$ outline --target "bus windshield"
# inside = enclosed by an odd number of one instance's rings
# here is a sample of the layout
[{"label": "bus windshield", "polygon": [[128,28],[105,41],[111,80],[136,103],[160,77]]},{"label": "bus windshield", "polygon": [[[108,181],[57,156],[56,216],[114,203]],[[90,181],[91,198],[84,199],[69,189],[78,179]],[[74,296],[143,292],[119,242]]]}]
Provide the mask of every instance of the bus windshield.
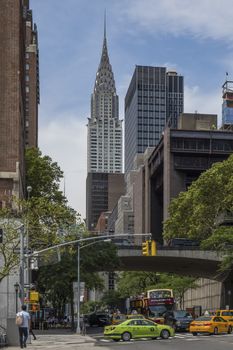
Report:
[{"label": "bus windshield", "polygon": [[164,314],[167,310],[166,306],[160,305],[162,306],[150,306],[148,310],[149,310],[149,317],[160,317],[164,315]]},{"label": "bus windshield", "polygon": [[155,290],[150,290],[147,292],[148,296],[148,298],[164,299],[167,298],[173,298],[173,294],[172,290],[166,289],[157,289]]}]

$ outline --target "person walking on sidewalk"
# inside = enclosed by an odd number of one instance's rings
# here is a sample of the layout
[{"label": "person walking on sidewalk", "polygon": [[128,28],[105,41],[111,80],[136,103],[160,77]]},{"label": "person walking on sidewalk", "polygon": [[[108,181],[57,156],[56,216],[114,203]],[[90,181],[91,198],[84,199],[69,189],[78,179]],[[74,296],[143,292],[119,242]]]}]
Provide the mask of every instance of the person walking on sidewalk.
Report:
[{"label": "person walking on sidewalk", "polygon": [[22,305],[22,311],[18,312],[16,316],[18,317],[16,318],[22,318],[21,324],[18,324],[19,331],[20,347],[22,348],[26,348],[26,342],[28,337],[30,326],[30,315],[26,310],[26,305]]}]

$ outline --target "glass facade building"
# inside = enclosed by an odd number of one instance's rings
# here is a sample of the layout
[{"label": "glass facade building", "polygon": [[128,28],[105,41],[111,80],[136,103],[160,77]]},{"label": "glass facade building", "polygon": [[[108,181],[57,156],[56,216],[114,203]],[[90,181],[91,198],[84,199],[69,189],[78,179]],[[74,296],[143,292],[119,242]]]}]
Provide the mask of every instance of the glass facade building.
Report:
[{"label": "glass facade building", "polygon": [[183,76],[178,75],[175,71],[169,71],[164,67],[136,66],[134,73],[125,98],[125,172],[132,170],[134,159],[137,153],[144,153],[147,147],[153,147],[157,145],[166,124],[176,129],[178,116],[183,112]]}]

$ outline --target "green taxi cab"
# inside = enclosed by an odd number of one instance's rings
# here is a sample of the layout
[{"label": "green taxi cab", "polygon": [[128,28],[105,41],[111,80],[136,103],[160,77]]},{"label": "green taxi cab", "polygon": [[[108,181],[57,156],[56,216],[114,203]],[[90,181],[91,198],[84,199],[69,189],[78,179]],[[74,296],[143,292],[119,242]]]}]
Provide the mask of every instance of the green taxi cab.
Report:
[{"label": "green taxi cab", "polygon": [[124,341],[130,341],[130,339],[143,338],[150,338],[155,339],[159,337],[164,338],[162,339],[167,339],[171,336],[175,335],[174,329],[167,325],[161,325],[157,324],[152,321],[145,319],[129,319],[117,325],[106,326],[104,329],[104,336],[107,338],[113,339],[114,341],[118,341],[122,339]]}]

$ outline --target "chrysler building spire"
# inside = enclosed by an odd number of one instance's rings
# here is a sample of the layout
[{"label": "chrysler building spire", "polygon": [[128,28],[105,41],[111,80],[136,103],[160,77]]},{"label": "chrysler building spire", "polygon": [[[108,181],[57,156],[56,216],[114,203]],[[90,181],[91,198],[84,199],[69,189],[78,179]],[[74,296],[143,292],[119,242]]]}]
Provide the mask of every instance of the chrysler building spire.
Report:
[{"label": "chrysler building spire", "polygon": [[107,92],[116,93],[115,83],[114,76],[112,69],[109,58],[107,45],[106,28],[106,13],[105,11],[104,22],[104,34],[102,51],[100,63],[98,69],[96,76],[95,86],[94,89],[94,93]]}]

